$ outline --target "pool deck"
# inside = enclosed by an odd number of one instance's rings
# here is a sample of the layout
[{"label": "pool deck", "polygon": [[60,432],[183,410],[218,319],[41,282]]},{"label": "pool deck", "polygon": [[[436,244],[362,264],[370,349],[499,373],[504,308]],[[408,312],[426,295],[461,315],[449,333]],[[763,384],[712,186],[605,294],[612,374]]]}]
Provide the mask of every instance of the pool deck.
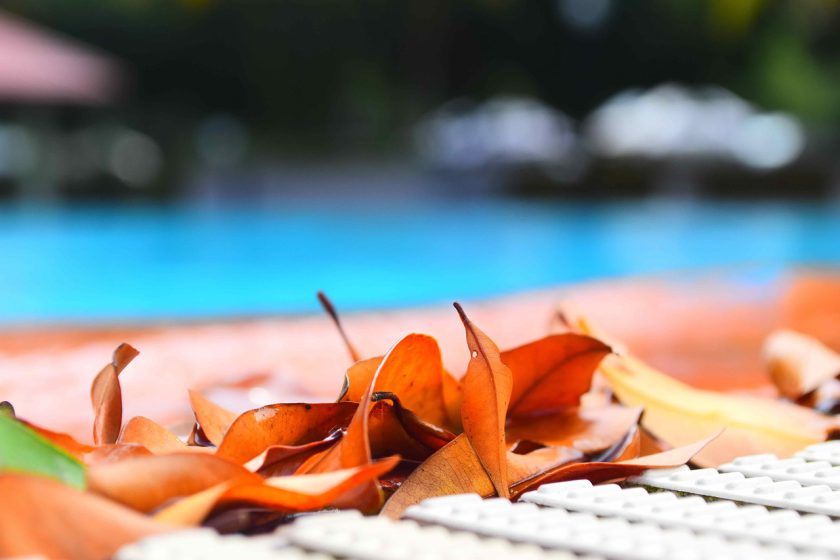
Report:
[{"label": "pool deck", "polygon": [[[126,418],[141,414],[168,425],[185,426],[190,419],[186,389],[199,389],[233,409],[243,410],[267,403],[330,400],[337,395],[350,360],[329,318],[317,316],[259,318],[205,323],[11,330],[0,332],[0,400],[11,400],[20,416],[88,440],[92,418],[88,384],[119,342],[129,342],[142,352],[121,376]],[[606,281],[520,294],[488,301],[462,302],[470,317],[505,349],[559,330],[555,312],[561,308],[569,316],[582,315],[635,353],[670,374],[701,387],[773,394],[761,365],[760,350],[765,336],[776,327],[785,326],[813,334],[838,349],[840,342],[840,276],[813,272],[792,272],[761,286],[733,282],[726,274],[671,278]],[[450,305],[343,315],[345,327],[363,356],[381,355],[404,334],[416,331],[433,335],[439,341],[447,368],[460,376],[468,358],[461,323]]]}]

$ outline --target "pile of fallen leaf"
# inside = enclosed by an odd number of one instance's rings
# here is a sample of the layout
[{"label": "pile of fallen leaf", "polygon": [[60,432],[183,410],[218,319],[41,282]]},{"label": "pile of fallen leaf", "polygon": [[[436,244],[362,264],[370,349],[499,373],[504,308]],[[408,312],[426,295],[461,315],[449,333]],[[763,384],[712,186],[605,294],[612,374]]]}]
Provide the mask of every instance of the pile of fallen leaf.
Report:
[{"label": "pile of fallen leaf", "polygon": [[[382,356],[360,360],[327,299],[322,297],[354,359],[336,403],[277,403],[236,414],[195,393],[189,395],[196,422],[189,436],[182,438],[150,419],[136,416],[123,424],[120,374],[139,352],[123,343],[93,381],[90,395],[95,414],[92,445],[19,419],[8,402],[0,406],[0,556],[35,554],[64,558],[105,558],[122,545],[148,535],[203,524],[225,531],[256,532],[268,530],[302,512],[343,507],[392,516],[429,497],[468,492],[514,498],[544,483],[581,478],[598,482],[623,479],[649,468],[680,466],[690,460],[700,465],[714,464],[755,451],[785,455],[830,436],[838,424],[834,418],[795,403],[697,390],[668,377],[627,355],[618,355],[583,324],[504,352],[456,306],[466,332],[466,349],[472,358],[459,380],[444,369],[438,343],[428,335],[408,334]],[[772,351],[771,370],[798,399],[834,378],[821,369],[818,374],[790,359],[789,342]],[[711,445],[705,446],[720,429],[726,428]]]}]

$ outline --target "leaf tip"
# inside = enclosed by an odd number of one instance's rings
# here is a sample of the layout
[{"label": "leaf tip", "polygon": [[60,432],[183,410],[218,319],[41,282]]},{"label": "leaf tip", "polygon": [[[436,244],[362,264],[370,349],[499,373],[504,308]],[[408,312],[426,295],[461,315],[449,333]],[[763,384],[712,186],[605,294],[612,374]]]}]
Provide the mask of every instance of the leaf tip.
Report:
[{"label": "leaf tip", "polygon": [[15,410],[12,404],[8,401],[2,401],[0,404],[0,414],[9,416],[13,418],[16,417]]},{"label": "leaf tip", "polygon": [[326,295],[324,291],[320,290],[316,292],[316,296],[323,309],[332,320],[340,335],[353,361],[357,362],[361,360],[359,353],[350,340],[343,327],[336,309],[330,298]]},{"label": "leaf tip", "polygon": [[452,303],[454,307],[458,313],[460,318],[464,325],[469,325],[470,321],[460,303],[456,301]]}]

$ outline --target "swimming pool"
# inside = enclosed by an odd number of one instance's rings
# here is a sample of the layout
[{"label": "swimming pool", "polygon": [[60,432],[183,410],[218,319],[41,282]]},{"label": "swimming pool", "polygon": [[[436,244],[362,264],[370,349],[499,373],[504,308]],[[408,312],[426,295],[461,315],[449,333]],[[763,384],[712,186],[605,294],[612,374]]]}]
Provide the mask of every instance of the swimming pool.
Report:
[{"label": "swimming pool", "polygon": [[17,324],[198,318],[312,311],[318,308],[314,293],[323,288],[343,310],[401,306],[489,296],[573,281],[712,266],[750,264],[778,267],[794,264],[840,264],[840,204],[730,203],[654,201],[604,204],[447,200],[397,202],[233,204],[225,207],[199,207],[187,205],[11,206],[0,207],[0,324]]}]

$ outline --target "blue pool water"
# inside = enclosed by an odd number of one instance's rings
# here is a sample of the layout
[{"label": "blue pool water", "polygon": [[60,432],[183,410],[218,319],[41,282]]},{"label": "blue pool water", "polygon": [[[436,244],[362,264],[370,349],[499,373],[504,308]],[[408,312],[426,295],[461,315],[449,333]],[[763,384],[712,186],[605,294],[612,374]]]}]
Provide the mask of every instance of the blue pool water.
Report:
[{"label": "blue pool water", "polygon": [[0,207],[0,324],[193,318],[310,311],[317,309],[315,290],[324,289],[343,310],[470,299],[580,280],[710,266],[752,264],[777,267],[792,264],[840,264],[840,206],[833,204],[736,204],[652,202],[613,204],[560,204],[490,201],[434,201],[332,205],[308,203],[200,208],[185,206]]}]

